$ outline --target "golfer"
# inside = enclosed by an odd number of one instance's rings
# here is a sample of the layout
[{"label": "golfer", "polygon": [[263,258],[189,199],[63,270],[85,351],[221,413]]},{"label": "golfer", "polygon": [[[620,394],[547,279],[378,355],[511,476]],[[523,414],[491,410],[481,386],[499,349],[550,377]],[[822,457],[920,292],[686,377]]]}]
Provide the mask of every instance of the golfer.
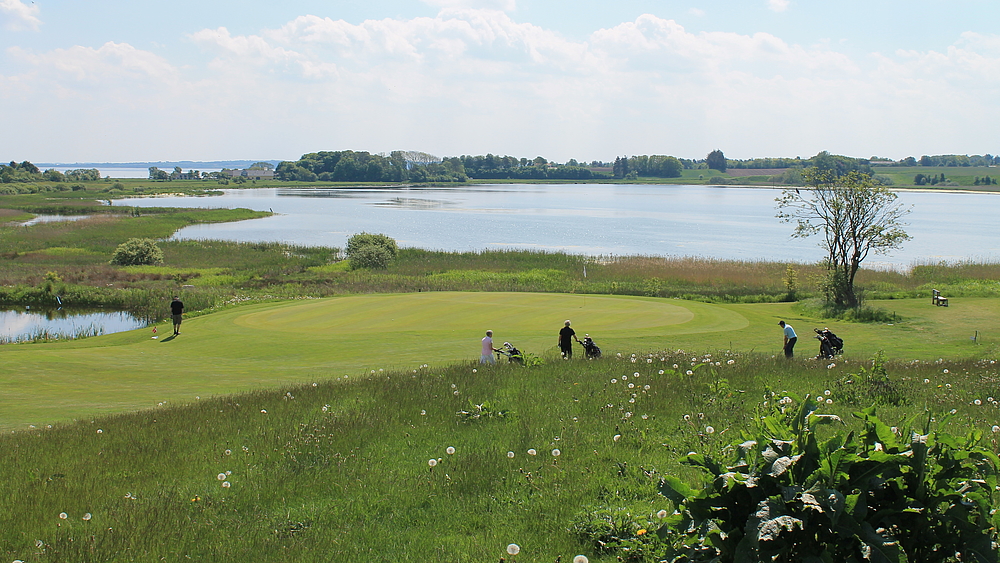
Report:
[{"label": "golfer", "polygon": [[170,304],[171,310],[171,315],[173,323],[174,335],[179,335],[179,329],[182,322],[182,317],[184,306],[178,297],[175,296]]},{"label": "golfer", "polygon": [[486,336],[481,340],[482,346],[480,364],[495,364],[495,359],[493,354],[497,349],[493,348],[492,341],[493,330],[486,330]]},{"label": "golfer", "polygon": [[559,331],[558,344],[563,358],[568,360],[572,358],[572,340],[582,344],[576,336],[575,332],[571,327],[571,320],[566,320],[563,328]]},{"label": "golfer", "polygon": [[783,346],[785,357],[791,359],[793,356],[793,350],[797,340],[797,336],[792,326],[781,320],[778,324],[783,328],[784,344]]}]

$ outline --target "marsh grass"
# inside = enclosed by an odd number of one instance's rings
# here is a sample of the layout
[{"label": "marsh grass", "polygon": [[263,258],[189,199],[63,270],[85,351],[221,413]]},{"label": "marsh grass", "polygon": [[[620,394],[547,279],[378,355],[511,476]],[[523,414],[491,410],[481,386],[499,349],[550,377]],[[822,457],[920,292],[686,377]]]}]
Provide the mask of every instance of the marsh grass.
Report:
[{"label": "marsh grass", "polygon": [[[507,543],[518,543],[523,561],[569,560],[579,552],[601,561],[594,545],[572,531],[582,515],[602,510],[629,515],[622,525],[634,530],[656,520],[656,511],[674,509],[654,488],[661,475],[669,473],[694,484],[703,477],[677,460],[689,450],[720,454],[723,446],[740,437],[757,405],[789,393],[821,395],[833,401],[823,409],[850,421],[853,407],[824,392],[861,365],[800,362],[723,351],[696,355],[677,351],[605,357],[602,361],[553,361],[532,369],[464,364],[348,374],[316,373],[312,384],[203,399],[139,412],[11,433],[0,437],[0,494],[9,510],[0,511],[0,555],[27,561],[157,561],[166,558],[224,561],[486,561],[500,558]],[[956,408],[963,426],[983,429],[987,447],[998,450],[991,427],[1000,417],[995,391],[999,377],[993,360],[886,363],[887,374],[905,391],[905,403],[880,409],[880,418],[898,426],[926,407],[940,414]],[[486,403],[510,415],[469,419],[456,413]]]}]

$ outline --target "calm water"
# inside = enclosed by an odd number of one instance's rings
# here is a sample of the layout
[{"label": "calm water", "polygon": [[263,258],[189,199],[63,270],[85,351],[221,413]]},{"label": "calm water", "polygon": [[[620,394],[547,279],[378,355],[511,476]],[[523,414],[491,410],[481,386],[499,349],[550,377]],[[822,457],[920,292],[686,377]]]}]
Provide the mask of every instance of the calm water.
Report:
[{"label": "calm water", "polygon": [[[303,189],[233,189],[221,196],[148,198],[116,200],[114,205],[243,208],[275,211],[277,216],[243,222],[189,226],[176,233],[174,239],[220,239],[242,241],[266,241],[343,247],[349,235],[363,231],[385,233],[404,246],[456,251],[508,248],[535,249],[593,255],[633,255],[693,256],[729,259],[810,262],[824,258],[817,239],[791,239],[792,226],[775,220],[774,200],[781,190],[728,187],[613,185],[489,185],[453,188]],[[907,231],[914,238],[889,256],[870,256],[865,265],[897,268],[925,262],[1000,259],[1000,239],[994,233],[1000,206],[1000,194],[940,193],[900,191],[900,201],[912,207]]]},{"label": "calm water", "polygon": [[14,341],[31,337],[45,331],[52,335],[58,335],[63,338],[70,338],[76,336],[82,332],[91,335],[95,333],[108,334],[145,327],[146,323],[125,312],[117,311],[88,311],[68,309],[45,310],[26,308],[19,308],[15,310],[0,310],[0,342]]}]

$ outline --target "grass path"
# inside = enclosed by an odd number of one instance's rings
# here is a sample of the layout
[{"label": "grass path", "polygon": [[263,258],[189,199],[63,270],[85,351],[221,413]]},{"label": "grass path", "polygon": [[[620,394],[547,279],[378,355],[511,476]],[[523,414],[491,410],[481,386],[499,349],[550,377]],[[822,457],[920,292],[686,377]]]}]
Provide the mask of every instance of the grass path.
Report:
[{"label": "grass path", "polygon": [[[71,342],[0,346],[0,428],[17,428],[155,406],[160,402],[190,402],[202,397],[364,373],[371,369],[414,368],[424,363],[434,366],[478,359],[479,341],[487,328],[492,329],[497,345],[508,340],[523,350],[555,361],[556,334],[568,317],[580,336],[589,332],[605,351],[683,349],[701,351],[732,349],[780,353],[779,317],[788,320],[800,332],[799,356],[808,357],[817,353],[810,329],[824,323],[794,314],[790,304],[723,305],[640,297],[515,293],[430,292],[409,294],[365,295],[240,307],[184,321],[181,337],[171,338],[169,325],[160,325],[158,340],[146,329]],[[1000,328],[1000,300],[968,299],[946,308],[931,307],[922,300],[894,301],[882,305],[908,319],[893,326],[825,323],[846,339],[849,355],[865,358],[881,348],[894,358],[962,357],[984,353],[985,347],[975,346],[968,337],[979,329],[987,346]]]}]

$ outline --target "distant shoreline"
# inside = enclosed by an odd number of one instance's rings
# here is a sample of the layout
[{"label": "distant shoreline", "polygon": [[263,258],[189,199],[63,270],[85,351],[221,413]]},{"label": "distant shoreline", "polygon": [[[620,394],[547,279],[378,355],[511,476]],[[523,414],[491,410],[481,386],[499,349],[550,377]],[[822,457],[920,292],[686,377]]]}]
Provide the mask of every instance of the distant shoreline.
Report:
[{"label": "distant shoreline", "polygon": [[189,169],[212,168],[244,168],[258,162],[269,162],[275,165],[283,161],[262,159],[263,160],[231,160],[209,161],[185,161],[131,162],[100,162],[54,163],[34,163],[40,168],[63,167],[92,168],[142,168],[155,167],[162,168],[167,167],[172,168],[176,166]]}]

